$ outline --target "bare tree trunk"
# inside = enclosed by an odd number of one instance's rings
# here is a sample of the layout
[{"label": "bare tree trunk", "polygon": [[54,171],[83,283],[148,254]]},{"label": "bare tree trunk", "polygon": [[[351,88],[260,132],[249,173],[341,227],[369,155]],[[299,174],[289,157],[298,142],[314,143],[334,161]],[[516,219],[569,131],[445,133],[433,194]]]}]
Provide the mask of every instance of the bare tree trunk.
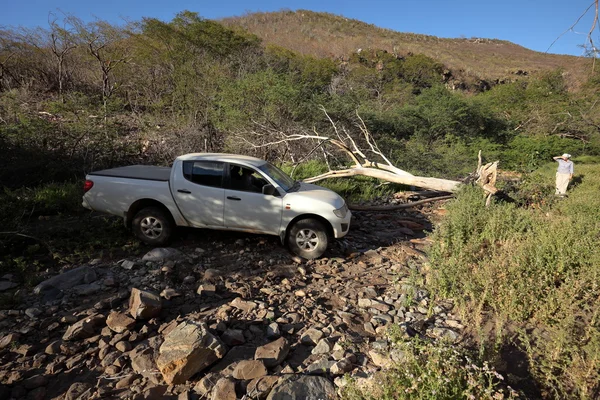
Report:
[{"label": "bare tree trunk", "polygon": [[349,177],[359,175],[372,177],[394,183],[410,186],[415,186],[432,190],[444,192],[455,192],[461,184],[461,182],[437,178],[395,174],[391,172],[379,169],[358,167],[349,169],[332,171],[313,177],[305,179],[303,182],[312,183],[331,178]]}]

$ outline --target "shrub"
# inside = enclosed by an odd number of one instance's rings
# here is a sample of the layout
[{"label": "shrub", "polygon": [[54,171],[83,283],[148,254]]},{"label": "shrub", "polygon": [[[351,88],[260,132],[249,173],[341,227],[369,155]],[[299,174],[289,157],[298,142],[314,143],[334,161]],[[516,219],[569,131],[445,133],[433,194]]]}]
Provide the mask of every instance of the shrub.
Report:
[{"label": "shrub", "polygon": [[[453,296],[464,316],[477,326],[482,326],[482,320],[492,320],[498,328],[495,337],[479,337],[485,347],[495,348],[497,340],[510,343],[505,327],[521,333],[515,344],[522,346],[529,359],[531,372],[548,397],[562,398],[566,397],[593,398],[599,392],[598,376],[600,369],[600,331],[596,316],[600,311],[600,305],[596,300],[600,294],[600,288],[597,284],[600,261],[600,248],[596,245],[600,231],[600,199],[597,195],[600,183],[597,165],[581,165],[576,173],[581,179],[567,200],[545,202],[542,207],[521,207],[514,203],[499,202],[484,208],[480,189],[467,187],[448,208],[448,216],[434,234],[435,243],[431,250],[432,271],[428,280],[439,296]],[[529,192],[551,197],[554,168],[548,165],[547,171],[527,176],[522,186]],[[539,197],[528,200],[520,199],[521,203],[528,205],[541,203]]]},{"label": "shrub", "polygon": [[366,399],[395,400],[423,400],[468,399],[509,399],[518,398],[517,392],[503,384],[504,377],[494,370],[488,363],[477,361],[469,352],[447,344],[436,342],[428,343],[415,340],[397,344],[404,357],[401,364],[386,372],[378,373],[370,384],[362,385],[358,381],[352,382],[343,391],[343,397],[351,400]]}]

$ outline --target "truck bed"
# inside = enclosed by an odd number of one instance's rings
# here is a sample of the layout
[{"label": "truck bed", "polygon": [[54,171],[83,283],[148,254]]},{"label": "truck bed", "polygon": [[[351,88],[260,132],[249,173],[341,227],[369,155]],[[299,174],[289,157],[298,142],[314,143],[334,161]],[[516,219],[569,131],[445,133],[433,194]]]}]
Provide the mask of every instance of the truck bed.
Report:
[{"label": "truck bed", "polygon": [[171,167],[164,167],[141,165],[131,165],[133,166],[128,166],[109,169],[92,172],[87,175],[100,176],[146,180],[159,181],[169,181],[171,172]]}]

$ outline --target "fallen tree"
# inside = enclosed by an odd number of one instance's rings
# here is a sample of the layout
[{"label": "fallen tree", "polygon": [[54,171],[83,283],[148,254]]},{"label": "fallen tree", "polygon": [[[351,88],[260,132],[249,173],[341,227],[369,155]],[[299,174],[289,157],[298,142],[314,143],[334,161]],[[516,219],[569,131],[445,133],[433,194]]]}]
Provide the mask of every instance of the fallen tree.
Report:
[{"label": "fallen tree", "polygon": [[[285,145],[289,147],[291,143],[302,141],[311,141],[315,143],[314,147],[298,160],[295,160],[292,175],[299,164],[315,154],[317,150],[321,151],[329,170],[325,173],[304,179],[303,182],[312,183],[327,179],[358,176],[366,176],[393,183],[417,187],[442,192],[453,193],[468,181],[476,182],[484,189],[489,203],[491,196],[497,192],[495,186],[498,162],[482,165],[481,151],[478,156],[479,161],[476,172],[464,181],[459,181],[430,177],[416,176],[395,166],[380,149],[372,134],[368,130],[364,121],[356,112],[357,121],[356,126],[360,133],[354,137],[343,127],[339,127],[331,118],[323,106],[320,110],[325,114],[333,129],[334,135],[330,136],[321,135],[314,127],[310,134],[304,131],[292,133],[288,133],[264,124],[256,123],[257,129],[241,133],[237,137],[255,149]],[[353,165],[340,169],[332,169],[329,160],[331,153],[324,149],[325,144],[332,145],[348,157]],[[247,138],[262,138],[262,143],[256,143]],[[365,145],[363,150],[358,144],[359,140]],[[381,161],[377,161],[370,158],[371,154]]]}]

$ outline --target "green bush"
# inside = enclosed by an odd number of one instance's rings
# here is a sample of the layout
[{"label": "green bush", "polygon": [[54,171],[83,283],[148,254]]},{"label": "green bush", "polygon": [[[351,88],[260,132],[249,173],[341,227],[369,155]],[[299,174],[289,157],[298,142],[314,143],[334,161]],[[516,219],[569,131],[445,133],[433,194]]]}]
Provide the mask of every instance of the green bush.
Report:
[{"label": "green bush", "polygon": [[[516,203],[497,202],[486,208],[480,189],[467,186],[448,207],[448,216],[434,234],[434,244],[431,250],[431,262],[432,270],[429,281],[439,296],[452,296],[465,316],[476,326],[481,326],[484,320],[492,320],[498,329],[495,336],[478,338],[489,348],[497,348],[496,340],[510,341],[506,330],[519,331],[520,335],[516,344],[522,346],[530,361],[529,366],[538,383],[550,397],[591,398],[599,391],[598,376],[600,372],[600,327],[596,317],[600,311],[600,304],[596,300],[600,294],[597,280],[600,269],[600,248],[596,245],[600,232],[600,199],[597,194],[600,187],[600,175],[598,165],[583,165],[577,168],[577,173],[582,179],[571,191],[568,199],[545,201],[553,193],[554,166],[548,165],[544,171],[525,177],[524,193],[519,201],[530,207],[521,207]],[[527,192],[535,194],[533,199],[525,200]]]},{"label": "green bush", "polygon": [[367,399],[388,400],[435,400],[468,399],[510,399],[519,398],[517,392],[503,383],[504,377],[494,370],[488,363],[476,361],[475,357],[468,352],[447,344],[436,342],[428,343],[415,340],[408,342],[396,344],[404,358],[400,364],[388,371],[378,373],[369,384],[362,384],[358,381],[352,382],[343,390],[342,397],[351,400]]}]

